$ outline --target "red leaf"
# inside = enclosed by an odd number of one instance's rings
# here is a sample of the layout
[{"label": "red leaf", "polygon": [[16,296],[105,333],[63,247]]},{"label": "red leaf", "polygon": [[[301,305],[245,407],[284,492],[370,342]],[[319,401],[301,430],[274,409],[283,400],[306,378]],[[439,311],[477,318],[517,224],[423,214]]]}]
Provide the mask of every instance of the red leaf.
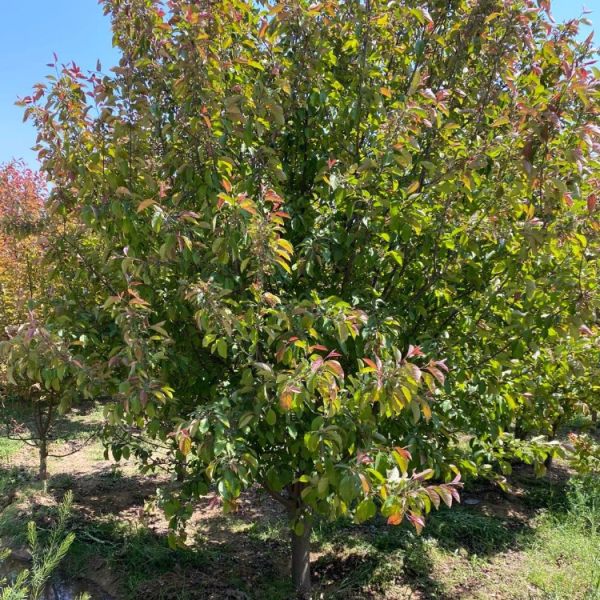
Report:
[{"label": "red leaf", "polygon": [[371,359],[367,358],[363,358],[363,362],[364,362],[370,367],[377,371],[377,366]]},{"label": "red leaf", "polygon": [[435,488],[436,491],[440,496],[444,502],[449,508],[452,506],[452,502],[453,496],[447,487],[442,485]]},{"label": "red leaf", "polygon": [[363,452],[359,450],[358,452],[357,450],[357,462],[360,464],[372,464],[373,460],[368,454]]},{"label": "red leaf", "polygon": [[409,348],[407,353],[406,356],[408,358],[415,356],[422,356],[425,354],[424,353],[420,347],[421,346],[417,346],[409,345]]},{"label": "red leaf", "polygon": [[399,447],[395,447],[394,449],[399,455],[403,457],[407,460],[409,461],[413,458],[412,457],[411,453],[405,448]]},{"label": "red leaf", "polygon": [[455,487],[449,486],[448,487],[448,488],[453,498],[459,503],[460,503],[460,496],[457,489]]},{"label": "red leaf", "polygon": [[436,509],[439,509],[440,503],[440,497],[437,493],[433,488],[430,487],[425,489],[425,491]]},{"label": "red leaf", "polygon": [[333,360],[329,360],[326,362],[326,366],[331,370],[340,378],[344,378],[344,373],[343,369],[341,365],[338,361]]},{"label": "red leaf", "polygon": [[422,371],[417,366],[412,363],[406,363],[405,367],[409,372],[410,376],[418,383],[421,379],[422,375]]},{"label": "red leaf", "polygon": [[400,525],[402,521],[403,517],[402,513],[397,513],[392,515],[388,518],[387,523],[389,525]]},{"label": "red leaf", "polygon": [[444,360],[439,360],[434,363],[436,366],[446,372],[450,371],[449,370],[448,366],[445,364],[447,359],[442,359]]},{"label": "red leaf", "polygon": [[270,189],[269,189],[265,192],[264,196],[265,200],[269,201],[277,205],[280,205],[283,201],[283,200],[280,195],[275,192],[274,190]]},{"label": "red leaf", "polygon": [[429,468],[419,473],[414,474],[412,478],[414,479],[412,480],[423,480],[428,478],[433,472],[433,470]]},{"label": "red leaf", "polygon": [[322,358],[318,358],[320,359],[317,359],[311,363],[311,369],[312,373],[314,373],[320,369],[324,362]]},{"label": "red leaf", "polygon": [[328,348],[322,345],[318,344],[310,347],[309,346],[309,351],[317,350],[322,351],[328,351]]},{"label": "red leaf", "polygon": [[587,199],[587,207],[589,212],[591,213],[595,210],[597,203],[597,196],[594,194],[590,194]]},{"label": "red leaf", "polygon": [[412,523],[415,528],[417,532],[417,534],[420,534],[425,524],[424,519],[420,515],[411,512],[408,517],[408,520]]},{"label": "red leaf", "polygon": [[430,363],[426,368],[438,381],[441,385],[443,385],[445,381],[445,375],[435,366],[435,363]]}]

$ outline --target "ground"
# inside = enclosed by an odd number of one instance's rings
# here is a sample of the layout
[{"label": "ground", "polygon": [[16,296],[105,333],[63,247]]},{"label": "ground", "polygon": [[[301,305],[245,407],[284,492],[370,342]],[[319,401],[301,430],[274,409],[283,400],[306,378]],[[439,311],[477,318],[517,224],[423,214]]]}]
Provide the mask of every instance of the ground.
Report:
[{"label": "ground", "polygon": [[[174,551],[167,548],[167,522],[150,504],[157,486],[168,485],[168,478],[140,476],[131,462],[114,463],[106,460],[100,441],[84,442],[103,419],[100,407],[88,407],[69,416],[62,425],[71,442],[59,437],[52,450],[60,455],[84,445],[80,451],[63,459],[49,459],[50,479],[46,493],[35,479],[36,453],[18,442],[0,439],[0,539],[14,549],[12,566],[27,559],[24,541],[25,524],[33,515],[42,531],[50,525],[56,505],[69,488],[74,492],[75,502],[71,526],[78,536],[58,576],[73,590],[88,590],[97,599],[249,599],[283,600],[293,597],[288,578],[288,543],[285,518],[278,505],[258,489],[246,493],[236,514],[224,516],[211,496],[198,504],[188,527],[187,547]],[[600,599],[600,485],[572,487],[565,464],[557,462],[543,478],[535,478],[529,466],[516,467],[510,479],[513,490],[506,494],[490,484],[478,482],[466,485],[461,506],[442,510],[431,517],[421,537],[407,526],[391,527],[378,520],[359,526],[348,523],[318,523],[314,531],[312,556],[315,598],[404,600],[513,599]]]}]

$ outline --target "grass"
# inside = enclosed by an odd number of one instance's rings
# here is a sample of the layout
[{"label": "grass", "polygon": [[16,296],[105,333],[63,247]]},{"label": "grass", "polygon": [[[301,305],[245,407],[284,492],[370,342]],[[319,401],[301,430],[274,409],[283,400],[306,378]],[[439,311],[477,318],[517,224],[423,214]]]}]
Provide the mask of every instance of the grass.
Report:
[{"label": "grass", "polygon": [[[407,526],[389,527],[380,519],[357,527],[346,521],[316,523],[313,534],[313,570],[320,597],[333,599],[350,598],[435,598],[441,600],[503,598],[600,600],[600,484],[592,478],[575,480],[569,486],[524,477],[520,484],[530,484],[518,503],[531,512],[528,520],[488,513],[495,503],[484,500],[483,506],[446,508],[432,515],[421,537]],[[285,600],[293,596],[287,576],[287,537],[286,520],[272,513],[260,519],[218,515],[198,525],[188,546],[172,550],[166,542],[166,535],[139,521],[123,519],[117,511],[104,514],[75,514],[72,525],[78,536],[63,567],[70,577],[87,577],[89,566],[100,559],[110,572],[120,574],[118,598],[129,599],[144,597],[149,600],[226,597],[235,590],[246,598]],[[15,504],[5,509],[0,518],[0,536],[19,541],[29,514]],[[18,487],[23,498],[38,500],[39,488],[22,471],[5,471],[0,479]],[[81,486],[76,476],[61,475],[52,480],[50,489],[59,499],[65,488]],[[36,504],[35,515],[43,530],[51,520],[55,505]],[[116,487],[132,484],[127,475],[114,478],[109,470],[96,478]],[[201,588],[209,595],[198,595]],[[500,499],[507,504],[516,500]]]},{"label": "grass", "polygon": [[581,524],[568,519],[563,523],[555,517],[551,518],[541,518],[533,544],[526,552],[522,567],[524,579],[546,598],[573,598],[600,599],[600,535],[590,535]]},{"label": "grass", "polygon": [[[538,512],[529,525],[519,528],[512,540],[501,535],[492,521],[489,530],[479,516],[475,520],[473,529],[465,531],[451,519],[447,521],[447,531],[458,539],[435,547],[433,559],[438,571],[443,572],[447,590],[454,591],[460,597],[483,599],[487,597],[596,600],[600,599],[600,482],[591,477],[574,479],[566,488],[560,502],[556,501],[560,494],[548,494],[554,510],[544,509]],[[494,542],[486,548],[503,551],[484,560],[469,550],[458,558],[454,549],[466,533],[468,542],[462,546],[471,546],[474,538],[478,544]],[[533,481],[529,503],[540,497],[541,480]],[[461,595],[456,592],[470,588],[469,593]]]},{"label": "grass", "polygon": [[463,550],[470,556],[487,556],[507,549],[516,543],[516,535],[522,533],[529,526],[521,524],[514,524],[506,519],[478,513],[472,510],[459,507],[451,509],[444,509],[430,518],[427,536],[436,539],[438,547],[455,552]]},{"label": "grass", "polygon": [[12,464],[12,460],[15,454],[21,450],[24,444],[18,440],[10,439],[4,437],[0,437],[0,466],[8,466]]},{"label": "grass", "polygon": [[[401,598],[408,593],[425,598],[557,598],[589,600],[598,598],[600,537],[597,514],[593,515],[589,508],[599,501],[596,490],[582,485],[577,492],[571,492],[565,512],[542,510],[528,523],[518,523],[471,508],[444,510],[432,517],[422,537],[418,537],[407,527],[389,527],[379,521],[358,527],[347,522],[321,523],[314,528],[313,543],[315,552],[314,575],[323,598]],[[219,590],[237,590],[252,598],[283,600],[293,597],[286,573],[287,535],[285,519],[273,518],[250,522],[237,516],[218,517],[197,530],[197,535],[188,547],[170,550],[163,534],[158,534],[145,525],[123,520],[113,513],[105,517],[76,518],[74,523],[77,539],[65,564],[70,574],[84,576],[89,564],[100,557],[113,572],[121,574],[121,598],[197,598],[193,590],[210,582],[214,598],[219,598]],[[25,514],[9,509],[0,525],[0,535],[15,534]],[[53,509],[37,507],[37,519],[46,522]],[[60,483],[65,486],[75,481],[62,479]]]},{"label": "grass", "polygon": [[600,478],[592,475],[573,479],[567,492],[568,508],[566,512],[557,514],[545,513],[538,518],[535,543],[528,549],[525,567],[527,581],[539,589],[549,598],[558,598],[575,597],[574,592],[578,593],[579,597],[591,600],[600,599]]}]

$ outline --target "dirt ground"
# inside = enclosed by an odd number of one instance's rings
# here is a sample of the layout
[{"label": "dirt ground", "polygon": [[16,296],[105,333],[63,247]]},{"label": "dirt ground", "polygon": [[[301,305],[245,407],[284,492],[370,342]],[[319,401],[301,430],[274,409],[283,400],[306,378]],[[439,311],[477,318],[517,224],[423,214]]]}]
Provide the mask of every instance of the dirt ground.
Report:
[{"label": "dirt ground", "polygon": [[[167,546],[168,522],[152,502],[157,487],[169,485],[168,476],[140,476],[131,460],[117,464],[104,460],[102,447],[96,440],[68,458],[50,459],[48,493],[43,493],[33,476],[38,461],[32,449],[23,448],[4,461],[3,469],[21,473],[22,479],[2,501],[3,517],[0,532],[7,543],[12,545],[17,559],[27,559],[21,538],[15,534],[16,525],[34,517],[42,528],[51,521],[52,510],[69,488],[75,497],[72,526],[78,538],[62,569],[62,576],[101,600],[140,598],[147,600],[191,599],[277,599],[294,598],[289,583],[289,546],[285,519],[280,506],[258,488],[243,494],[237,513],[224,516],[216,498],[210,495],[197,504],[187,527],[186,546],[173,552]],[[418,537],[407,527],[390,527],[378,520],[356,527],[350,523],[316,524],[312,557],[315,598],[345,598],[395,600],[416,599],[526,599],[561,598],[561,589],[569,589],[569,581],[553,595],[525,568],[535,557],[539,517],[560,503],[569,474],[562,464],[557,464],[542,481],[535,479],[529,467],[519,467],[511,478],[512,492],[507,494],[485,482],[466,486],[461,507],[432,516],[422,536]],[[598,599],[571,572],[581,568],[570,555],[562,567],[559,556],[554,569],[565,568],[565,577],[574,577],[571,598]],[[61,453],[73,446],[58,444]],[[88,426],[94,426],[94,418],[88,418]]]}]

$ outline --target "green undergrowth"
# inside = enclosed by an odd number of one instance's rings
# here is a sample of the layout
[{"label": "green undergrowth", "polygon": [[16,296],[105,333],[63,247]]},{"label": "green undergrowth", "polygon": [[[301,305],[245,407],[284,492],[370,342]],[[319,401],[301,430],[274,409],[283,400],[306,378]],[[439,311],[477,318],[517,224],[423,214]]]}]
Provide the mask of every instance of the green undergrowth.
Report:
[{"label": "green undergrowth", "polygon": [[536,536],[527,552],[524,568],[528,582],[542,591],[546,598],[560,598],[577,597],[593,600],[600,599],[600,478],[592,475],[572,479],[567,491],[568,509],[564,512],[555,513],[549,512],[542,513],[537,519]]}]

